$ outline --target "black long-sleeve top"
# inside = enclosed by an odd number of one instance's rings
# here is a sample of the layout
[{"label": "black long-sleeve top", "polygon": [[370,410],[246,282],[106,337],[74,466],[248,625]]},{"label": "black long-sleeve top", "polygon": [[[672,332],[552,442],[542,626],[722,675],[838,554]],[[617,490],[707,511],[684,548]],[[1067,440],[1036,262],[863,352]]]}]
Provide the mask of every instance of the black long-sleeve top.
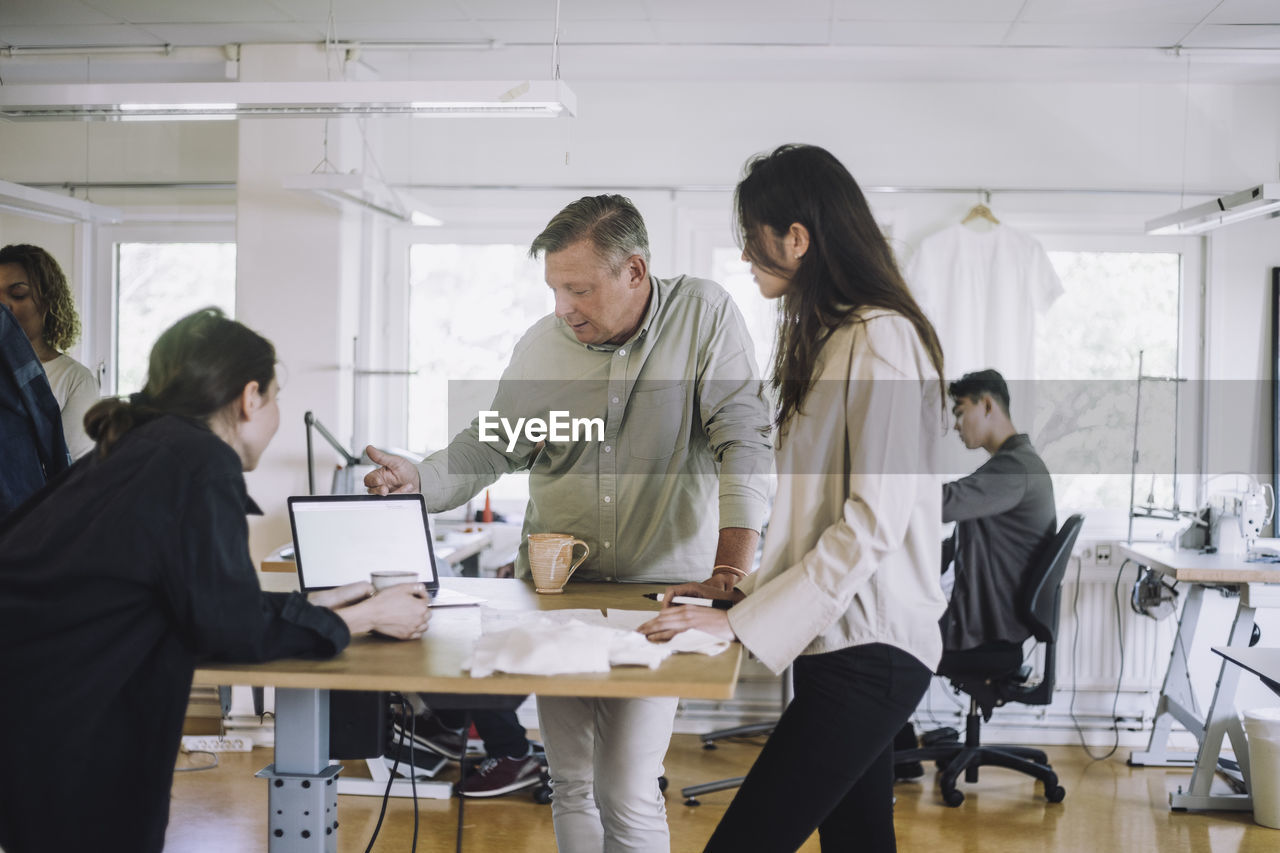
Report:
[{"label": "black long-sleeve top", "polygon": [[248,550],[246,512],[259,512],[247,495],[240,459],[232,448],[199,422],[164,416],[128,432],[104,461],[91,452],[0,525],[0,752],[9,770],[0,775],[0,847],[11,853],[83,849],[161,851],[168,818],[169,794],[194,667],[202,660],[254,661],[293,656],[332,656],[351,639],[345,623],[332,611],[309,604],[303,595],[261,592]]},{"label": "black long-sleeve top", "polygon": [[1025,590],[1025,578],[1039,552],[1056,531],[1056,510],[1050,474],[1025,433],[1008,438],[991,458],[972,474],[943,486],[943,521],[956,523],[954,537],[947,547],[954,549],[955,584],[949,605],[941,621],[945,650],[960,651],[995,641],[1021,643],[1033,633],[1019,615],[1018,603]]}]

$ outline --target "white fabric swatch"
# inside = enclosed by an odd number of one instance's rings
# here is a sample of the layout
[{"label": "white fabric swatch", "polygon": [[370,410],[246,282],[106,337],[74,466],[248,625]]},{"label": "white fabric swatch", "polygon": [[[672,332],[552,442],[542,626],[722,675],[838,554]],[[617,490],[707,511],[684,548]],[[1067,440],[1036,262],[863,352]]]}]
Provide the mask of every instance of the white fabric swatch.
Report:
[{"label": "white fabric swatch", "polygon": [[643,666],[655,668],[674,652],[692,652],[715,655],[727,649],[729,643],[700,631],[686,631],[667,643],[653,643],[634,628],[655,616],[655,611],[609,610],[606,614],[596,610],[565,610],[534,613],[509,611],[481,607],[481,635],[465,668],[475,677],[484,677],[496,672],[516,674],[551,675],[582,672],[607,672],[613,666]]}]

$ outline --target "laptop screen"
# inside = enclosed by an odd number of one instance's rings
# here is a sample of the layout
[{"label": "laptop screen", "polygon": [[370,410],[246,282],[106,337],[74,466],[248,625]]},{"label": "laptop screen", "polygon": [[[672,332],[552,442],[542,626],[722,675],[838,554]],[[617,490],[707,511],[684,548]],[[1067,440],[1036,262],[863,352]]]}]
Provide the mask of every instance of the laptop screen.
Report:
[{"label": "laptop screen", "polygon": [[421,495],[359,496],[343,495],[338,496],[290,497],[288,502],[299,582],[303,591],[313,591],[370,579],[370,572],[377,570],[413,570],[434,594],[439,584],[425,501]]}]

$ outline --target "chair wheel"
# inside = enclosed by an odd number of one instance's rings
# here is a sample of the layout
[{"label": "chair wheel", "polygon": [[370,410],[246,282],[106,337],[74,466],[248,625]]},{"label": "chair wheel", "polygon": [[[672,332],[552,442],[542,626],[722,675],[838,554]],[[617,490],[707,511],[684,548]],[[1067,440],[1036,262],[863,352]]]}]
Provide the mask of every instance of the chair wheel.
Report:
[{"label": "chair wheel", "polygon": [[534,802],[540,805],[548,805],[552,800],[552,790],[547,784],[541,784],[533,788],[532,795]]},{"label": "chair wheel", "polygon": [[691,797],[685,800],[683,804],[688,807],[696,807],[701,805],[700,801],[695,798]]},{"label": "chair wheel", "polygon": [[658,784],[660,791],[665,792],[669,785],[668,779],[664,776],[660,776],[658,779]]},{"label": "chair wheel", "polygon": [[1062,802],[1065,797],[1065,790],[1061,785],[1057,785],[1046,788],[1045,793],[1046,800],[1051,803],[1057,803]]},{"label": "chair wheel", "polygon": [[702,748],[705,750],[713,750],[717,749],[717,745],[713,741],[708,741],[703,743]]},{"label": "chair wheel", "polygon": [[959,790],[951,789],[953,790],[943,790],[942,795],[943,801],[946,806],[954,808],[959,806],[965,801],[965,795]]}]

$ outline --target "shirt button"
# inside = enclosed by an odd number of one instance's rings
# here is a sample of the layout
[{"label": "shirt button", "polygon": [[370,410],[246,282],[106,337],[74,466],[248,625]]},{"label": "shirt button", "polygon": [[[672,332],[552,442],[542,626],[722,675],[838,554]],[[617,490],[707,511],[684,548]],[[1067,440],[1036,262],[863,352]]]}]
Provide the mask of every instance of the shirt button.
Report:
[{"label": "shirt button", "polygon": [[615,404],[619,403],[619,397],[615,396],[611,398],[611,402]]},{"label": "shirt button", "polygon": [[605,495],[603,499],[605,503],[610,503],[611,501],[611,496],[610,496]]},{"label": "shirt button", "polygon": [[624,347],[623,349],[619,349],[617,353],[619,357],[627,355],[626,354],[626,350]]},{"label": "shirt button", "polygon": [[604,451],[604,452],[609,453],[611,452],[611,446],[607,445],[603,447]]},{"label": "shirt button", "polygon": [[603,547],[607,549],[611,547],[611,542],[609,541],[604,541],[603,543]]}]

